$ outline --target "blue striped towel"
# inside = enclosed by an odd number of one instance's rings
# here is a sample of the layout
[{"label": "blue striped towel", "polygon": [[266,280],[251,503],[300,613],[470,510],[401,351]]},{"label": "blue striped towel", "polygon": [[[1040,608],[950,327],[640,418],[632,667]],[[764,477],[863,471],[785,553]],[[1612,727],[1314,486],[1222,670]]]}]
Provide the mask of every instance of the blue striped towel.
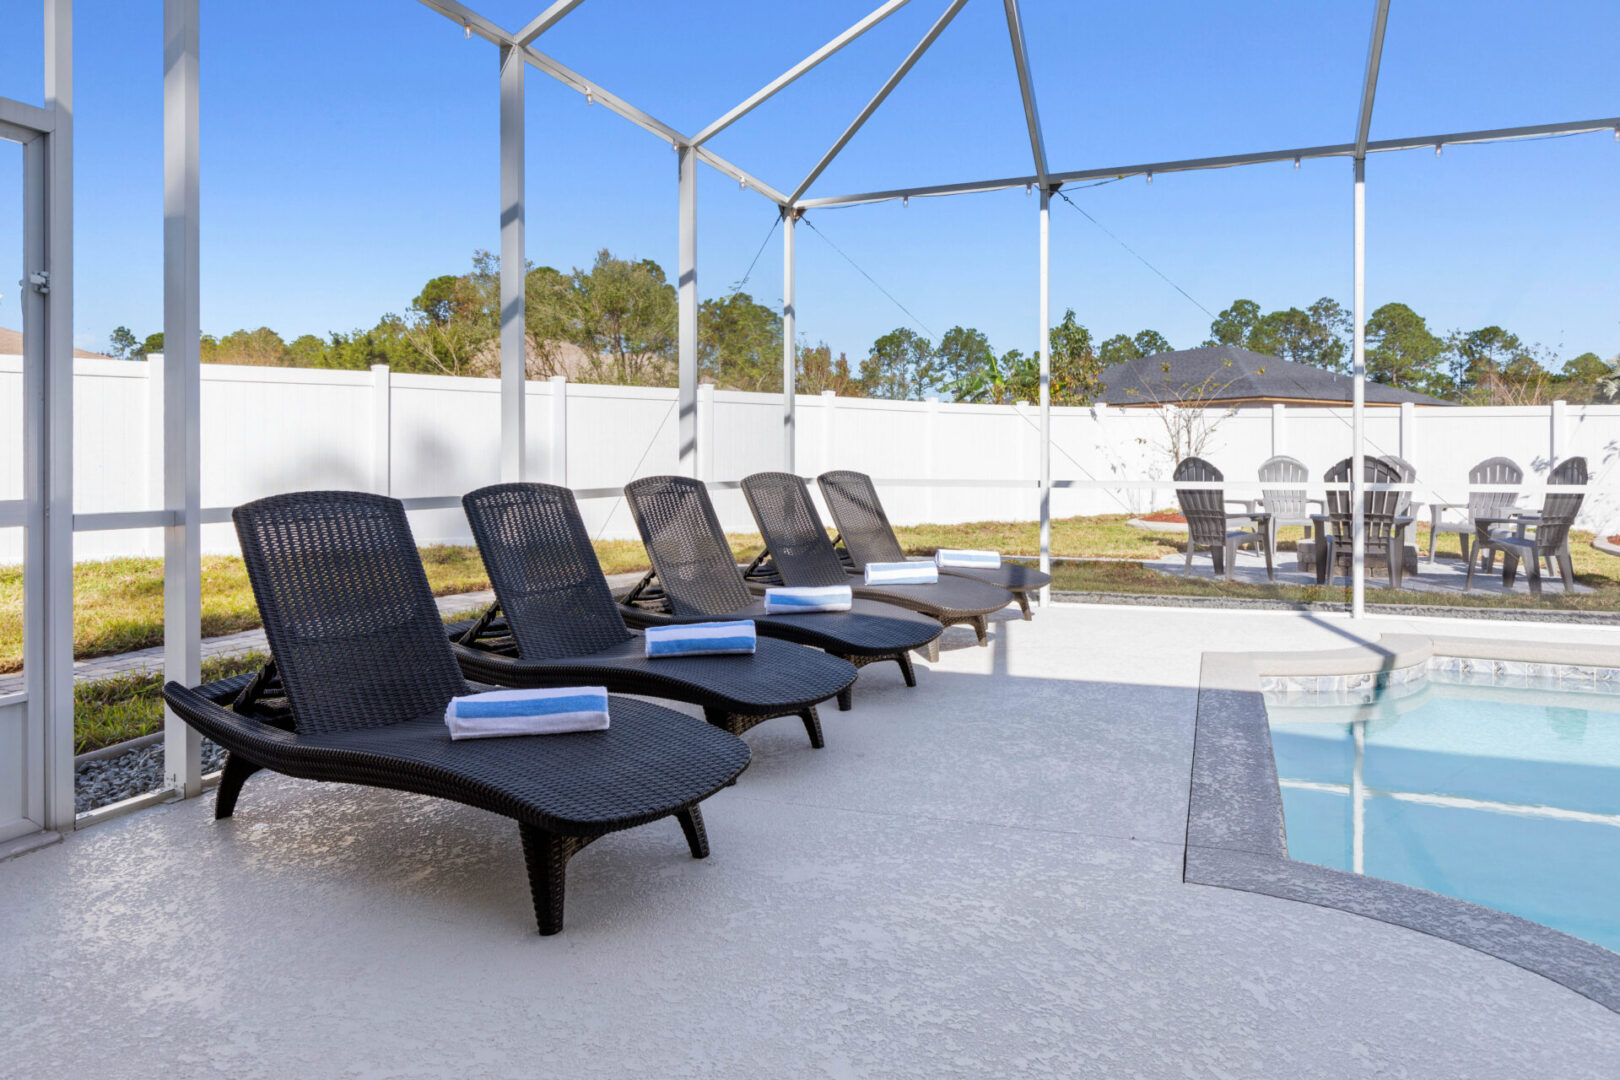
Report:
[{"label": "blue striped towel", "polygon": [[650,658],[714,655],[753,654],[756,646],[755,627],[752,620],[739,620],[650,627],[645,630],[645,655]]},{"label": "blue striped towel", "polygon": [[938,582],[938,569],[930,562],[906,561],[891,563],[868,563],[865,568],[865,584],[872,585],[934,584]]},{"label": "blue striped towel", "polygon": [[938,549],[935,556],[935,563],[938,568],[965,568],[969,569],[980,568],[989,569],[998,568],[1001,564],[1001,557],[997,551],[962,549]]},{"label": "blue striped towel", "polygon": [[765,612],[771,614],[849,611],[852,607],[852,589],[848,586],[827,586],[823,587],[767,587],[764,600]]},{"label": "blue striped towel", "polygon": [[499,690],[451,698],[444,717],[453,740],[600,730],[609,728],[608,693],[604,687],[571,687],[567,688]]}]

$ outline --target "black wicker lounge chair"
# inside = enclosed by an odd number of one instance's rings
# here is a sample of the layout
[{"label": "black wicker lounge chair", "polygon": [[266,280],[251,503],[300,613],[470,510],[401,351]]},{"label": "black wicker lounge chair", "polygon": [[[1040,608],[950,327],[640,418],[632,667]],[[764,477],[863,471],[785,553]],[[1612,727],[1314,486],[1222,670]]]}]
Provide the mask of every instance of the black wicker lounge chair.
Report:
[{"label": "black wicker lounge chair", "polygon": [[[777,583],[793,586],[851,585],[855,596],[890,603],[929,615],[945,626],[972,624],[981,645],[986,644],[988,615],[1007,606],[1014,598],[1004,588],[964,578],[944,577],[934,584],[868,586],[847,572],[831,542],[810,497],[805,481],[792,473],[756,473],[742,480],[742,488],[766,546],[747,573],[758,584]],[[929,644],[929,659],[938,659],[938,641]]]},{"label": "black wicker lounge chair", "polygon": [[569,734],[451,742],[443,713],[451,697],[487,687],[469,685],[456,665],[400,502],[353,491],[280,495],[239,507],[233,515],[273,659],[262,672],[189,689],[170,681],[163,697],[183,720],[229,751],[216,798],[215,818],[230,818],[245,781],[262,768],[309,780],[342,782],[414,792],[475,806],[518,821],[540,934],[554,934],[562,928],[566,866],[569,858],[600,835],[676,816],[696,859],[709,853],[698,803],[736,778],[750,759],[744,742],[667,708],[627,698],[612,698],[610,729]]},{"label": "black wicker lounge chair", "polygon": [[[889,521],[870,476],[860,472],[841,470],[824,473],[817,478],[818,485],[836,524],[849,567],[862,571],[867,564],[904,561],[906,557]],[[1051,584],[1051,576],[1034,567],[1005,561],[996,568],[939,568],[940,574],[977,580],[1004,588],[1014,595],[1026,620],[1033,618],[1028,596]]]},{"label": "black wicker lounge chair", "polygon": [[[715,618],[750,618],[761,635],[820,648],[858,667],[889,659],[899,664],[908,687],[917,685],[908,650],[925,648],[943,633],[943,627],[929,616],[877,600],[854,599],[851,611],[767,615],[762,599],[752,594],[735,562],[704,483],[688,477],[662,476],[639,479],[626,487],[624,493],[654,568],[623,601],[626,621],[635,627]],[[850,689],[840,694],[840,708],[849,708]]]},{"label": "black wicker lounge chair", "polygon": [[854,665],[817,650],[764,637],[753,656],[706,656],[648,660],[641,635],[630,631],[605,579],[571,490],[553,485],[516,483],[486,487],[463,496],[463,504],[498,601],[473,625],[452,630],[463,647],[456,653],[468,678],[522,687],[570,685],[585,680],[613,691],[699,704],[710,722],[736,735],[774,717],[797,716],[802,720],[813,748],[825,746],[816,704],[841,695],[858,677]]}]

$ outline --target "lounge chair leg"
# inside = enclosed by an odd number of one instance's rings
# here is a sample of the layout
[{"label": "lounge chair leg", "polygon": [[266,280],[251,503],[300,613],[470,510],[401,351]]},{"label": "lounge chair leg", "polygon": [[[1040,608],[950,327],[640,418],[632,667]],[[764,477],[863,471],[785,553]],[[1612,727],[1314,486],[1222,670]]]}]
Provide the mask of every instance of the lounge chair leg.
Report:
[{"label": "lounge chair leg", "polygon": [[693,859],[705,859],[709,854],[709,847],[704,824],[699,807],[694,805],[686,810],[678,812],[676,816],[688,843]]},{"label": "lounge chair leg", "polygon": [[1022,611],[1022,618],[1026,621],[1032,621],[1032,614],[1031,607],[1027,593],[1023,592],[1018,592],[1014,594],[1019,604]]},{"label": "lounge chair leg", "polygon": [[978,616],[971,621],[976,634],[978,643],[981,647],[987,645],[987,633],[988,629],[986,616]]},{"label": "lounge chair leg", "polygon": [[850,711],[852,707],[852,697],[853,683],[852,685],[838,692],[837,701],[839,711]]},{"label": "lounge chair leg", "polygon": [[563,925],[566,870],[568,860],[584,844],[581,840],[549,833],[535,826],[519,822],[519,826],[539,932],[543,937],[559,933]]},{"label": "lounge chair leg", "polygon": [[232,817],[239,794],[246,780],[262,768],[258,765],[250,762],[234,753],[227,753],[219,785],[217,791],[214,817],[217,821]]},{"label": "lounge chair leg", "polygon": [[917,685],[914,667],[908,653],[903,652],[894,657],[901,670],[905,685],[913,688]]},{"label": "lounge chair leg", "polygon": [[825,745],[822,729],[815,706],[809,706],[798,714],[803,722],[812,747],[816,749],[823,749]]}]

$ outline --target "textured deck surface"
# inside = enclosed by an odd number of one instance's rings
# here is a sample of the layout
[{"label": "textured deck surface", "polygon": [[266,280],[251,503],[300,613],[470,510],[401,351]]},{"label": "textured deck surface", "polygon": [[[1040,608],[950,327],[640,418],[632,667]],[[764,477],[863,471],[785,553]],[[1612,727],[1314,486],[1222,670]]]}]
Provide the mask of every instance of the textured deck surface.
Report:
[{"label": "textured deck surface", "polygon": [[[1347,621],[1291,614],[1064,607],[994,624],[990,649],[959,627],[910,692],[890,664],[864,670],[851,713],[823,712],[828,749],[811,751],[794,725],[766,724],[749,733],[755,764],[704,807],[714,855],[695,863],[673,821],[614,835],[591,846],[570,867],[567,929],[556,939],[535,936],[517,832],[507,820],[422,798],[261,776],[249,781],[233,821],[214,823],[209,799],[145,810],[0,865],[1,1076],[751,1077],[1130,1076],[1167,1077],[1612,1077],[1620,1054],[1620,1016],[1545,979],[1447,941],[1337,911],[1181,881],[1195,699],[1201,650],[1322,649],[1345,643]],[[1616,642],[1620,632],[1469,623],[1461,634]],[[1447,623],[1378,620],[1371,631],[1446,632]]]}]

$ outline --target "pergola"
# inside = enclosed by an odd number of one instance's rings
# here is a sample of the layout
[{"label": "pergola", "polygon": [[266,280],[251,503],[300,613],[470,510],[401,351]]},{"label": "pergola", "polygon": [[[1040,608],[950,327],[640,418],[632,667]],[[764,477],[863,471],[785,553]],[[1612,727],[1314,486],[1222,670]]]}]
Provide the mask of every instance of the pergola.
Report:
[{"label": "pergola", "polygon": [[[10,739],[5,708],[21,710],[15,747],[23,763],[22,812],[13,818],[0,809],[0,845],[46,830],[74,829],[72,557],[74,531],[161,527],[165,532],[165,677],[193,685],[200,679],[200,526],[230,520],[229,508],[200,505],[198,0],[164,0],[164,506],[126,513],[74,514],[72,496],[72,1],[45,0],[45,107],[0,98],[0,136],[25,147],[25,499],[0,503],[0,526],[26,527],[25,694],[0,703],[0,739]],[[418,0],[498,48],[501,269],[501,479],[524,479],[525,413],[525,71],[532,66],[669,144],[678,156],[678,435],[681,468],[703,476],[698,428],[696,225],[697,165],[701,162],[776,204],[783,224],[783,468],[795,470],[795,222],[812,209],[1020,188],[1039,192],[1035,237],[1040,283],[1035,304],[1040,376],[1040,557],[1043,570],[1050,566],[1050,494],[1057,487],[1121,487],[1120,481],[1052,480],[1049,337],[1050,197],[1068,182],[1334,157],[1351,159],[1354,281],[1353,312],[1352,501],[1356,508],[1351,615],[1364,616],[1364,524],[1361,518],[1365,364],[1365,164],[1368,154],[1614,130],[1620,138],[1620,116],[1379,140],[1368,139],[1390,0],[1371,0],[1370,36],[1354,132],[1347,142],[1190,159],[1056,170],[1048,162],[1019,0],[1001,0],[1028,133],[1032,167],[1028,174],[838,195],[809,195],[812,186],[969,1],[947,0],[939,16],[794,189],[786,193],[709,149],[709,140],[911,2],[888,0],[694,134],[685,134],[544,53],[535,43],[585,0],[556,0],[518,31],[507,30],[455,0]],[[167,787],[139,804],[202,790],[200,736],[181,722],[165,728]],[[405,501],[408,510],[459,506],[456,492]]]}]

